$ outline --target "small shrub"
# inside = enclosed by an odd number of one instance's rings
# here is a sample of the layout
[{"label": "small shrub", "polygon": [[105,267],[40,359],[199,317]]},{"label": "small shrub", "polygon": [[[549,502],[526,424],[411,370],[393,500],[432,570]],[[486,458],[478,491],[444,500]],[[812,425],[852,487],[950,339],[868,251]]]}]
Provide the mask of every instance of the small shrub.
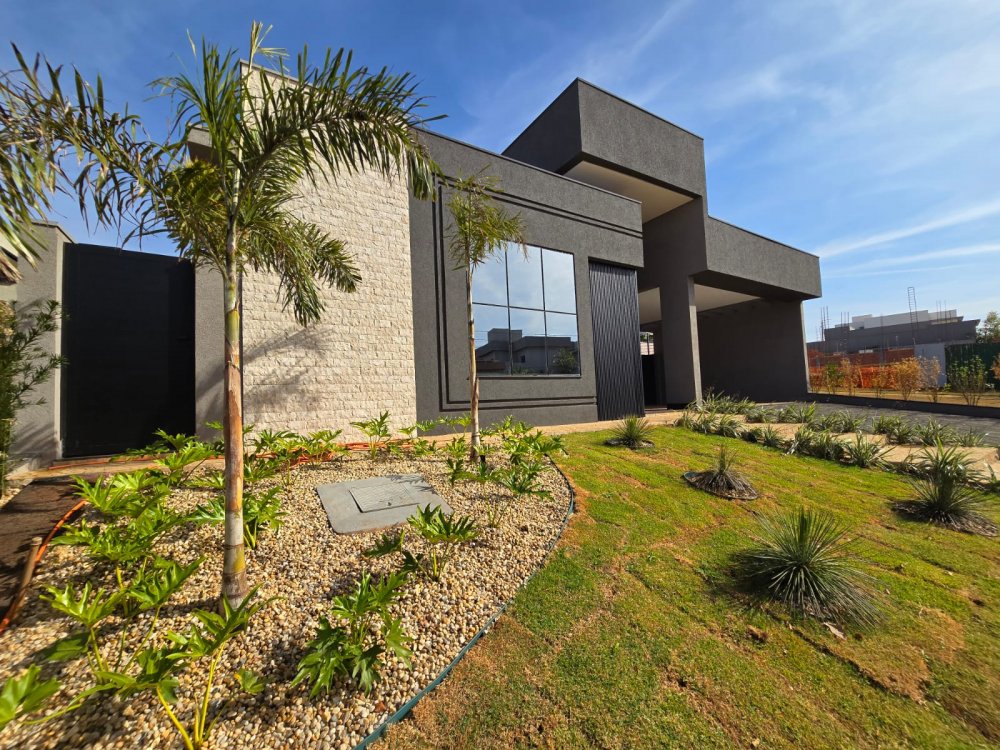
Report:
[{"label": "small shrub", "polygon": [[805,455],[809,455],[817,434],[809,425],[803,424],[796,431],[793,437],[788,444],[788,453],[791,454],[797,453]]},{"label": "small shrub", "polygon": [[446,465],[448,468],[448,479],[450,484],[453,485],[461,479],[467,478],[466,465],[466,460],[469,454],[469,445],[465,434],[455,436],[446,444],[444,449],[446,454]]},{"label": "small shrub", "polygon": [[735,438],[739,438],[743,431],[743,423],[735,416],[731,414],[720,414],[717,419],[714,426],[714,433],[724,437]]},{"label": "small shrub", "polygon": [[899,391],[903,400],[909,400],[912,393],[923,384],[924,376],[920,361],[914,357],[909,357],[892,364],[893,374],[896,387]]},{"label": "small shrub", "polygon": [[845,528],[838,524],[830,515],[800,509],[795,513],[775,519],[762,519],[756,546],[738,554],[735,560],[736,575],[749,589],[762,596],[782,602],[796,618],[809,616],[870,626],[878,620],[878,611],[874,600],[867,587],[867,577],[859,571],[851,554]]},{"label": "small shrub", "polygon": [[352,591],[334,598],[329,616],[322,618],[316,636],[306,647],[306,654],[299,663],[297,673],[291,685],[309,683],[311,698],[331,690],[337,678],[351,678],[365,692],[370,692],[380,680],[384,653],[391,652],[409,668],[412,654],[408,644],[412,639],[403,632],[401,619],[392,616],[390,609],[406,579],[405,574],[397,573],[373,583],[370,573],[365,572]]},{"label": "small shrub", "polygon": [[479,533],[472,518],[468,516],[447,516],[441,507],[428,504],[409,518],[407,522],[411,529],[421,536],[428,547],[428,552],[415,554],[404,548],[405,530],[384,534],[374,547],[363,552],[367,557],[381,557],[397,552],[403,555],[403,573],[420,573],[434,581],[439,581],[448,564],[461,546],[477,538]]},{"label": "small shrub", "polygon": [[924,448],[918,455],[909,457],[913,473],[922,478],[932,481],[953,481],[959,483],[972,483],[978,481],[981,477],[980,473],[975,470],[970,454],[954,446],[947,447],[942,444],[938,444],[932,447]]},{"label": "small shrub", "polygon": [[390,452],[390,444],[391,432],[389,426],[389,411],[384,411],[377,417],[360,421],[354,421],[350,424],[358,429],[366,438],[369,456],[373,461],[381,455],[386,455]]},{"label": "small shrub", "polygon": [[758,496],[757,492],[753,487],[743,476],[736,472],[737,457],[734,451],[727,445],[720,445],[714,466],[706,471],[685,474],[685,479],[694,486],[722,497],[733,499],[754,499]]},{"label": "small shrub", "polygon": [[966,404],[973,406],[977,405],[986,389],[986,369],[982,361],[977,356],[969,359],[955,363],[948,368],[948,383],[952,390],[961,394]]},{"label": "small shrub", "polygon": [[689,405],[688,409],[713,412],[717,414],[731,414],[742,415],[757,407],[757,403],[745,398],[737,399],[722,393],[716,393],[710,388],[703,396],[701,403]]},{"label": "small shrub", "polygon": [[933,446],[939,444],[950,444],[958,442],[958,435],[954,429],[932,419],[915,427],[916,438],[922,445],[929,446]]},{"label": "small shrub", "polygon": [[808,425],[813,423],[816,418],[816,405],[814,404],[792,404],[785,407],[778,413],[778,421],[782,423],[789,423],[793,424],[798,423]]},{"label": "small shrub", "polygon": [[[265,491],[244,493],[243,500],[244,542],[250,549],[257,549],[261,531],[266,528],[277,534],[283,524],[286,514],[281,507],[281,501],[278,488],[274,487]],[[220,524],[225,522],[225,500],[223,496],[216,496],[206,504],[199,505],[186,519],[198,524]]]},{"label": "small shrub", "polygon": [[761,429],[760,436],[760,442],[767,447],[774,448],[784,448],[785,440],[782,436],[775,428],[770,425],[766,425]]},{"label": "small shrub", "polygon": [[696,432],[707,434],[711,434],[715,433],[720,416],[713,412],[702,412],[695,417],[692,429]]},{"label": "small shrub", "polygon": [[912,423],[903,419],[899,419],[899,421],[894,423],[890,431],[885,435],[890,442],[899,445],[913,444],[917,439],[919,435],[917,427]]},{"label": "small shrub", "polygon": [[939,399],[942,388],[940,383],[941,367],[939,360],[935,357],[918,357],[921,369],[921,386],[930,394],[932,402],[937,403]]},{"label": "small shrub", "polygon": [[894,380],[893,371],[891,365],[878,365],[872,374],[871,381],[871,386],[875,392],[876,398],[881,398],[886,390],[891,390],[894,386]]},{"label": "small shrub", "polygon": [[771,408],[760,406],[756,406],[746,412],[746,422],[754,424],[767,424],[777,421],[778,412]]},{"label": "small shrub", "polygon": [[874,434],[887,435],[892,434],[895,430],[903,421],[899,416],[893,416],[879,415],[874,418],[871,430]]},{"label": "small shrub", "polygon": [[985,441],[985,434],[971,429],[970,429],[965,432],[958,434],[956,439],[957,445],[964,447],[979,447],[983,445]]},{"label": "small shrub", "polygon": [[684,428],[686,429],[695,430],[696,418],[690,409],[685,409],[682,414],[675,423],[675,426]]},{"label": "small shrub", "polygon": [[610,445],[627,447],[634,450],[645,447],[651,447],[653,444],[650,438],[654,428],[644,417],[631,415],[623,418],[613,430],[612,438],[606,442]]},{"label": "small shrub", "polygon": [[495,495],[488,502],[487,508],[488,522],[491,527],[497,527],[508,514],[512,505],[528,497],[549,498],[552,494],[538,485],[538,478],[544,469],[539,461],[514,463],[508,469],[499,469],[492,472],[488,479],[507,491],[506,497]]},{"label": "small shrub", "polygon": [[926,449],[913,463],[913,467],[919,478],[910,482],[916,496],[915,500],[895,504],[896,509],[906,514],[953,529],[992,536],[996,534],[996,526],[981,513],[984,503],[982,495],[968,484],[978,482],[982,476],[973,469],[969,456],[954,447],[948,447],[938,444],[934,450]]},{"label": "small shrub", "polygon": [[862,433],[857,432],[854,440],[842,444],[842,459],[848,463],[863,468],[881,468],[885,466],[884,457],[888,449],[865,437]]},{"label": "small shrub", "polygon": [[834,433],[824,431],[814,432],[807,450],[803,451],[809,455],[827,460],[839,461],[843,453],[843,444]]}]

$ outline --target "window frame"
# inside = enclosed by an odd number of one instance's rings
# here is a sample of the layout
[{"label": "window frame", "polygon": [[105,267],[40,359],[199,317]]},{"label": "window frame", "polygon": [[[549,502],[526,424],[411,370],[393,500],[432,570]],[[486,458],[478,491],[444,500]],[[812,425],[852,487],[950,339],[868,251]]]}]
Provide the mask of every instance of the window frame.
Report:
[{"label": "window frame", "polygon": [[[508,365],[513,368],[514,363],[513,342],[509,334],[510,329],[511,309],[541,314],[544,327],[546,369],[550,366],[548,342],[548,322],[547,318],[549,314],[572,315],[576,324],[575,340],[578,368],[577,373],[505,373],[501,374],[487,373],[477,373],[481,378],[500,381],[521,379],[536,380],[540,378],[565,379],[580,379],[583,374],[583,362],[581,357],[578,288],[576,272],[576,257],[574,253],[549,247],[526,243],[526,247],[538,249],[541,274],[541,291],[542,295],[541,308],[536,308],[510,304],[510,282],[508,262],[508,255],[512,246],[517,243],[510,243],[503,249],[504,283],[507,302],[505,306],[490,302],[477,302],[475,295],[475,276],[473,280],[472,301],[474,306],[506,310],[508,333],[507,339]],[[572,262],[573,300],[574,311],[570,313],[563,310],[548,310],[546,306],[545,275],[545,251],[568,255]]]}]

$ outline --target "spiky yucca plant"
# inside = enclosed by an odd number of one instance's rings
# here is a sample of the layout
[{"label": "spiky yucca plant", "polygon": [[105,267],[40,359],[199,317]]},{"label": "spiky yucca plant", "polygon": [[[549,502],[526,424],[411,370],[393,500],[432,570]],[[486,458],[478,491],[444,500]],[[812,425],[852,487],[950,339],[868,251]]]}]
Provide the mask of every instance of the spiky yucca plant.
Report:
[{"label": "spiky yucca plant", "polygon": [[627,447],[634,450],[652,445],[651,436],[654,427],[646,418],[635,415],[629,415],[622,419],[615,427],[609,444]]},{"label": "spiky yucca plant", "polygon": [[759,538],[755,546],[736,555],[736,574],[751,590],[785,604],[796,618],[809,616],[853,623],[860,626],[870,626],[878,621],[878,607],[867,585],[867,576],[861,572],[851,551],[846,529],[829,514],[801,509],[781,517],[761,519]]},{"label": "spiky yucca plant", "polygon": [[885,464],[884,457],[888,449],[872,440],[865,437],[863,433],[858,431],[853,442],[841,443],[842,457],[846,462],[861,468],[882,468]]},{"label": "spiky yucca plant", "polygon": [[982,513],[986,501],[978,490],[970,485],[980,481],[983,475],[974,468],[970,455],[954,447],[946,447],[939,442],[933,449],[925,448],[912,463],[912,468],[919,478],[910,481],[917,499],[896,504],[896,509],[906,514],[956,530],[990,536],[997,534],[997,526]]},{"label": "spiky yucca plant", "polygon": [[740,474],[736,470],[738,459],[736,452],[726,445],[720,445],[714,466],[708,470],[700,472],[686,474],[684,478],[694,486],[720,496],[732,499],[753,499],[757,498],[757,492],[749,482]]}]

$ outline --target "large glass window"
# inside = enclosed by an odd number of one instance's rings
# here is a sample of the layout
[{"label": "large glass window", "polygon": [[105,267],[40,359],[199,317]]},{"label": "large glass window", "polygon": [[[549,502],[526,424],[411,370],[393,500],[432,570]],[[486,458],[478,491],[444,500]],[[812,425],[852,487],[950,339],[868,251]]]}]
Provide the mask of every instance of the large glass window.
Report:
[{"label": "large glass window", "polygon": [[473,285],[477,369],[482,376],[525,375],[572,375],[580,373],[580,364],[575,287],[574,259],[573,254],[531,246],[524,249],[512,244],[476,270]]}]

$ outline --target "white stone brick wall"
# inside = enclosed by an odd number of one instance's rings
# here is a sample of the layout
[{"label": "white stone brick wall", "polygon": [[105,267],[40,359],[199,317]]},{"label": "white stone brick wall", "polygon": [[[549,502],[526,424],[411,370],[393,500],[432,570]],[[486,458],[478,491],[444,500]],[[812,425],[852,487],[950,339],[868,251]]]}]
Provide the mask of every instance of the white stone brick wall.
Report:
[{"label": "white stone brick wall", "polygon": [[303,433],[320,429],[343,429],[347,439],[358,439],[361,435],[348,422],[368,418],[388,409],[394,428],[414,423],[416,414],[408,194],[405,178],[389,180],[372,174],[342,176],[318,190],[306,190],[294,208],[336,238],[344,241],[362,277],[356,293],[344,293],[326,287],[321,294],[327,306],[320,323],[304,328],[296,323],[291,311],[283,311],[276,275],[247,273],[243,282],[245,418],[259,429],[288,429]]}]

